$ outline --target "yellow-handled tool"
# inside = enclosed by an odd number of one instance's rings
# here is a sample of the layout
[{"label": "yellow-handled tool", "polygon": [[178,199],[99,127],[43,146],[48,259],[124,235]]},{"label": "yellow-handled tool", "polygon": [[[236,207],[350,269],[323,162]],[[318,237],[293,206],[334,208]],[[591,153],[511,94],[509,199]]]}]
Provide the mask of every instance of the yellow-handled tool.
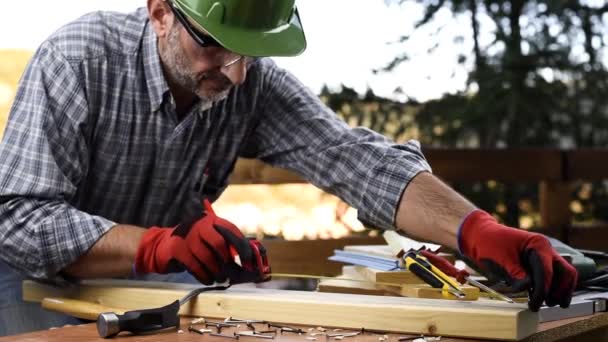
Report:
[{"label": "yellow-handled tool", "polygon": [[47,297],[42,300],[41,305],[44,309],[60,312],[79,318],[92,321],[97,320],[100,313],[107,312],[118,312],[122,314],[125,310],[114,308],[99,304],[85,301],[66,298],[52,297]]},{"label": "yellow-handled tool", "polygon": [[435,267],[425,258],[413,252],[408,252],[403,257],[405,263],[405,267],[425,282],[434,288],[438,288],[442,290],[442,295],[447,298],[449,298],[450,294],[461,299],[465,297],[465,293],[461,291],[457,282],[456,282],[440,270]]}]

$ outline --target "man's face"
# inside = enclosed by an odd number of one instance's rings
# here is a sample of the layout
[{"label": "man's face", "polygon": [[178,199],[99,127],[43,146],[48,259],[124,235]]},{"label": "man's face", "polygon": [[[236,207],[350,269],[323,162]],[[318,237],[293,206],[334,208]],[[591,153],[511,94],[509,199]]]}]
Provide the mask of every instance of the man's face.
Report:
[{"label": "man's face", "polygon": [[228,67],[222,67],[230,57],[228,51],[219,47],[202,47],[186,32],[178,21],[174,21],[169,33],[166,37],[165,44],[159,44],[159,52],[165,67],[165,71],[178,86],[196,95],[203,101],[213,102],[218,101],[226,97],[231,87],[244,81],[246,70],[241,65],[245,61],[240,61]]}]

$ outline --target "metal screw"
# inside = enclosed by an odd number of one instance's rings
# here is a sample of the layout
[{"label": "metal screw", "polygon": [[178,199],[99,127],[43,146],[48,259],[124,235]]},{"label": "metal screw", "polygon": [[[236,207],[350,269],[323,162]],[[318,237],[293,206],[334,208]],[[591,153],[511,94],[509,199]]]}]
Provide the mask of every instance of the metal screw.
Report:
[{"label": "metal screw", "polygon": [[334,337],[334,338],[341,337],[341,338],[348,337],[352,337],[360,335],[362,333],[359,331],[355,332],[347,333],[331,334],[328,334],[325,336],[329,338]]},{"label": "metal screw", "polygon": [[276,330],[264,330],[262,331],[257,331],[257,333],[262,334],[269,334],[267,333],[275,334],[276,336],[277,332]]},{"label": "metal screw", "polygon": [[224,323],[232,323],[232,324],[236,323],[251,324],[258,323],[262,324],[266,324],[269,322],[262,320],[247,320],[237,319],[230,317],[229,317],[224,320]]},{"label": "metal screw", "polygon": [[208,335],[212,336],[226,338],[234,339],[238,340],[239,339],[239,335],[234,334],[232,335],[228,335],[217,333],[211,333]]},{"label": "metal screw", "polygon": [[213,331],[209,329],[197,329],[191,326],[189,326],[188,329],[188,331],[196,333],[203,335],[205,334],[203,333],[210,333]]},{"label": "metal screw", "polygon": [[281,332],[288,332],[300,334],[303,334],[304,332],[301,328],[297,328],[286,326],[276,324],[268,323],[267,323],[269,328],[270,327],[279,328]]},{"label": "metal screw", "polygon": [[257,333],[254,331],[246,331],[242,332],[237,332],[236,335],[239,336],[246,336],[259,338],[270,339],[274,339],[274,335],[268,335]]},{"label": "metal screw", "polygon": [[203,317],[202,317],[194,319],[190,323],[190,325],[200,324],[204,324],[206,321],[207,320]]},{"label": "metal screw", "polygon": [[221,333],[222,328],[225,327],[238,327],[238,325],[237,324],[218,322],[206,322],[204,324],[206,328],[210,326],[216,327],[217,333]]}]

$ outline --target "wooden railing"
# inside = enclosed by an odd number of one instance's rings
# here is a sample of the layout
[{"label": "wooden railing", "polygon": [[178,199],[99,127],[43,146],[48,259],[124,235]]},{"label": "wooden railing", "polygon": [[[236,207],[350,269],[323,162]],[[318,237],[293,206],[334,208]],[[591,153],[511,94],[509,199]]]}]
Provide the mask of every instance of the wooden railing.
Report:
[{"label": "wooden railing", "polygon": [[[556,237],[575,247],[603,250],[608,251],[608,226],[572,226],[572,215],[570,209],[572,182],[578,180],[594,181],[608,179],[608,149],[585,149],[573,150],[551,149],[445,149],[425,148],[423,152],[433,168],[434,174],[449,182],[461,182],[491,180],[507,183],[537,183],[539,187],[539,204],[541,219],[541,232]],[[250,184],[261,183],[268,184],[306,182],[293,172],[274,168],[255,160],[240,160],[231,179],[232,184]]]}]

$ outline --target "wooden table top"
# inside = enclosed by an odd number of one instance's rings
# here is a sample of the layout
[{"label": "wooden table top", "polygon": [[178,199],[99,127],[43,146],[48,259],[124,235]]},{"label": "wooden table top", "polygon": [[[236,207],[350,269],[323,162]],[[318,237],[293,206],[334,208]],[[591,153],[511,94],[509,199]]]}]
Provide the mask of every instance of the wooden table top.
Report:
[{"label": "wooden table top", "polygon": [[[551,342],[569,338],[574,340],[586,333],[603,329],[603,336],[608,336],[608,313],[600,313],[594,315],[540,324],[539,332],[524,340],[528,342]],[[75,326],[70,326],[18,335],[0,337],[0,342],[17,341],[39,342],[90,341],[104,341],[98,334],[94,323]],[[201,335],[187,330],[191,319],[183,318],[181,324],[181,330],[170,329],[152,334],[135,336],[125,332],[110,340],[119,341],[142,342],[230,342],[236,340],[228,338],[212,336],[208,334]],[[307,327],[300,327],[307,333],[299,335],[287,332],[277,333],[275,338],[268,341],[291,342],[314,342],[312,334],[320,332],[315,328]],[[381,342],[384,335],[366,332],[362,335],[351,337],[346,337],[341,341],[352,342]],[[388,338],[383,342],[396,342],[403,337],[416,337],[416,335],[396,334],[387,334]],[[267,339],[240,336],[238,341],[255,342],[262,342]],[[477,340],[454,338],[441,338],[441,341],[450,342],[469,342]],[[320,334],[313,337],[319,342],[340,341],[333,338],[328,338]],[[346,330],[336,331],[327,327],[326,333],[333,334],[351,332]],[[235,330],[223,329],[222,334],[232,334]],[[238,331],[247,331],[247,327],[241,326]],[[257,326],[258,330],[267,328],[262,326]]]}]

